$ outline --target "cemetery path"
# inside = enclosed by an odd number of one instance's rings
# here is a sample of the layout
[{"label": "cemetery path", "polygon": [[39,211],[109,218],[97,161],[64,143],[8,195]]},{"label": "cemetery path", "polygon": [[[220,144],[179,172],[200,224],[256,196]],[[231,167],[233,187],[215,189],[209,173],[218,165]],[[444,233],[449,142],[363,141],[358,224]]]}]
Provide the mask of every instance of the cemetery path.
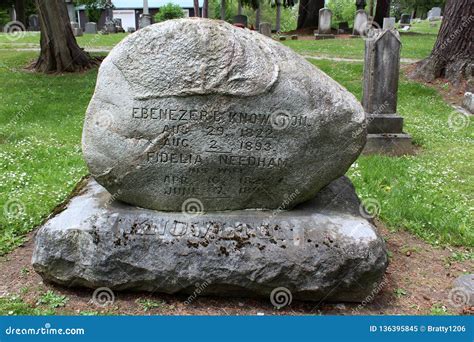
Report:
[{"label": "cemetery path", "polygon": [[[449,296],[453,280],[458,276],[473,268],[472,262],[459,256],[467,252],[461,248],[453,248],[432,246],[405,231],[390,231],[377,221],[378,229],[386,240],[390,255],[390,264],[385,277],[378,288],[379,293],[374,293],[374,300],[366,305],[349,303],[339,304],[294,302],[289,306],[276,310],[267,299],[259,299],[200,297],[186,305],[187,296],[181,295],[173,295],[123,292],[115,293],[116,297],[114,305],[109,307],[98,307],[91,300],[93,289],[69,289],[50,284],[45,284],[32,268],[31,257],[33,248],[34,232],[30,233],[26,244],[0,259],[0,296],[19,295],[29,306],[42,308],[37,299],[48,290],[67,296],[68,300],[65,307],[56,309],[56,314],[78,314],[82,313],[103,314],[120,314],[143,315],[154,314],[167,315],[289,315],[327,314],[342,315],[360,314],[364,315],[397,314],[425,314],[472,313],[474,308],[458,308],[450,305]],[[154,303],[150,308],[145,303]]]}]

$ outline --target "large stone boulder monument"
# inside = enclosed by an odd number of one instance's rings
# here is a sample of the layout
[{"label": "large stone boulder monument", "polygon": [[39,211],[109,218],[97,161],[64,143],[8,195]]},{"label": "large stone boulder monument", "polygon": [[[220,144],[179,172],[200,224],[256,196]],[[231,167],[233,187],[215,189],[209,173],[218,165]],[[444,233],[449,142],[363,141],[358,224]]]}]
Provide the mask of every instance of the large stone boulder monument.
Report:
[{"label": "large stone boulder monument", "polygon": [[284,287],[292,293],[293,298],[305,300],[362,301],[378,285],[388,264],[384,241],[366,218],[352,185],[343,175],[359,155],[366,142],[365,113],[355,97],[329,77],[291,50],[263,35],[222,22],[202,19],[179,19],[149,26],[127,37],[111,51],[100,67],[95,92],[87,110],[83,133],[83,152],[92,177],[77,196],[72,198],[63,211],[47,221],[37,233],[33,264],[44,279],[67,286],[104,287],[172,293],[194,293],[196,284],[204,284],[199,292],[210,295],[268,296],[275,288]]}]

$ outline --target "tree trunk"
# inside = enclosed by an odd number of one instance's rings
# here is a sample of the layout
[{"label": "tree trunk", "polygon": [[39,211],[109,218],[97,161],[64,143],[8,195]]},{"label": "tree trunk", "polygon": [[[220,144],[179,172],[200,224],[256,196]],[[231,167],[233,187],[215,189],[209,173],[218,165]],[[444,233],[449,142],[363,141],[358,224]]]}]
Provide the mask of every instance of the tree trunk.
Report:
[{"label": "tree trunk", "polygon": [[225,8],[226,3],[225,1],[227,0],[221,0],[220,3],[220,16],[221,20],[225,20]]},{"label": "tree trunk", "polygon": [[372,17],[374,16],[374,0],[369,0],[368,6],[369,10],[369,16]]},{"label": "tree trunk", "polygon": [[41,50],[40,55],[34,66],[37,71],[46,73],[59,72],[71,72],[80,71],[91,67],[97,64],[96,60],[91,58],[84,50],[79,47],[73,34],[70,24],[66,6],[64,0],[36,0],[37,9],[39,14],[41,34],[40,42]]},{"label": "tree trunk", "polygon": [[258,6],[256,10],[256,17],[255,22],[256,28],[254,28],[258,31],[259,31],[259,27],[261,19],[261,13],[260,0],[258,0]]},{"label": "tree trunk", "polygon": [[275,28],[276,32],[280,32],[281,26],[281,9],[282,3],[281,5],[281,0],[276,0],[276,19]]},{"label": "tree trunk", "polygon": [[16,20],[17,21],[21,22],[26,28],[27,22],[26,23],[25,7],[25,0],[15,0],[15,4]]},{"label": "tree trunk", "polygon": [[382,29],[383,25],[383,19],[390,16],[390,0],[377,0],[374,20]]},{"label": "tree trunk", "polygon": [[472,73],[474,68],[470,65],[474,64],[472,58],[474,51],[474,45],[472,41],[474,34],[474,6],[472,6],[472,0],[447,0],[444,12],[443,19],[437,40],[429,57],[419,62],[412,76],[430,82],[437,78],[446,78],[457,85],[461,80],[470,79],[474,76]]},{"label": "tree trunk", "polygon": [[204,18],[208,18],[208,9],[209,5],[208,0],[203,0],[202,17]]},{"label": "tree trunk", "polygon": [[319,17],[319,10],[324,7],[325,1],[323,0],[300,0],[300,3],[298,11],[298,18],[297,29],[312,28],[316,29],[318,25]]},{"label": "tree trunk", "polygon": [[240,0],[238,0],[238,13],[236,14],[241,15],[242,15],[242,1]]},{"label": "tree trunk", "polygon": [[194,13],[194,17],[198,17],[200,16],[199,13],[199,0],[193,0]]}]

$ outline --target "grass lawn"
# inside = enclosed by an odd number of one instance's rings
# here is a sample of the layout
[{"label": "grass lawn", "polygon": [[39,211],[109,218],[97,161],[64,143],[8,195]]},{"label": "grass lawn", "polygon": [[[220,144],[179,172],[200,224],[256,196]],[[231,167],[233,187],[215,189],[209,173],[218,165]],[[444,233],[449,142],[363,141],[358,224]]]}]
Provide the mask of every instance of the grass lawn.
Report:
[{"label": "grass lawn", "polygon": [[0,57],[0,210],[0,255],[9,251],[22,242],[23,235],[40,223],[56,205],[65,199],[77,182],[87,171],[81,156],[80,141],[84,112],[92,94],[95,83],[96,71],[75,75],[53,76],[30,73],[20,69],[37,54],[30,52],[11,52],[1,51]]},{"label": "grass lawn", "polygon": [[[319,41],[311,40],[284,41],[283,43],[303,55],[351,58],[363,58],[364,44],[364,40],[359,38],[355,39],[344,39],[322,40]],[[438,27],[430,27],[428,21],[413,24],[411,31],[408,33],[401,33],[401,38],[403,46],[401,54],[402,58],[421,59],[429,55],[436,39],[439,28],[440,22],[435,22]],[[114,46],[125,37],[128,33],[121,33],[119,34],[105,35],[95,34],[97,35],[87,34],[77,38],[79,45],[87,49],[96,48],[109,48]],[[6,34],[0,33],[0,49],[24,48],[39,47],[39,33],[33,32],[27,32],[16,40],[11,41]]]},{"label": "grass lawn", "polygon": [[[22,243],[24,236],[41,222],[57,204],[64,200],[81,177],[88,173],[80,149],[81,132],[84,114],[95,84],[96,70],[81,74],[55,76],[35,74],[22,70],[22,66],[35,57],[36,53],[3,50],[0,54],[0,210],[0,254],[5,254]],[[474,246],[472,206],[474,181],[471,169],[474,157],[472,124],[460,130],[450,129],[448,122],[453,109],[444,103],[436,91],[417,83],[402,79],[400,84],[399,101],[399,111],[406,121],[405,130],[413,135],[414,141],[423,148],[418,156],[398,158],[378,157],[361,157],[348,173],[362,198],[375,200],[381,204],[380,218],[392,229],[404,228],[433,244]],[[336,63],[332,61],[311,61],[361,98],[362,63]],[[361,40],[339,40],[341,45],[362,44]],[[309,49],[316,41],[298,41],[302,48]],[[113,39],[120,40],[119,36],[100,36],[113,45]],[[338,49],[338,57],[343,56],[346,52]],[[100,47],[105,41],[95,42]]]},{"label": "grass lawn", "polygon": [[[405,131],[411,134],[414,142],[423,149],[415,156],[397,158],[377,156],[361,156],[348,172],[357,189],[358,195],[365,200],[374,200],[380,204],[380,218],[392,229],[404,228],[435,245],[444,244],[474,246],[474,218],[472,214],[472,208],[474,196],[474,176],[472,172],[472,166],[474,162],[474,129],[472,123],[466,127],[455,126],[451,128],[449,122],[457,118],[464,119],[441,99],[436,90],[406,79],[402,77],[399,86],[399,96],[398,111],[405,119]],[[335,63],[331,61],[312,61],[310,61],[347,88],[360,99],[362,95],[362,63]]]},{"label": "grass lawn", "polygon": [[[85,48],[102,47],[113,47],[125,37],[129,33],[120,33],[116,34],[111,34],[107,35],[97,34],[85,34],[80,37],[76,37],[77,42],[80,46]],[[39,32],[26,32],[19,37],[20,38],[14,40],[6,34],[2,33],[0,35],[0,49],[15,48],[35,47],[39,47],[40,36]]]},{"label": "grass lawn", "polygon": [[[282,42],[302,55],[353,58],[364,59],[364,48],[365,40],[358,38],[346,39],[310,40],[289,40]],[[413,24],[411,31],[407,33],[402,32],[401,36],[402,45],[401,58],[422,59],[429,55],[437,38],[440,22],[436,22],[438,27],[430,27],[427,21]]]}]

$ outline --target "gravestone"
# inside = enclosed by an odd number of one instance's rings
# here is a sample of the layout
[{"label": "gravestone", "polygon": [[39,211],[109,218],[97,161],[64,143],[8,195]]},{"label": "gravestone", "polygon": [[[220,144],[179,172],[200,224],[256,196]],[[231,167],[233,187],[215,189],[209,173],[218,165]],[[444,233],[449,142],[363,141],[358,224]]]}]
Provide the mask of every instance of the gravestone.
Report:
[{"label": "gravestone", "polygon": [[411,15],[409,14],[402,14],[401,17],[400,22],[400,26],[402,27],[406,26],[410,26],[411,24]]},{"label": "gravestone", "polygon": [[109,17],[107,17],[105,21],[105,27],[104,25],[105,31],[105,32],[110,33],[116,33],[116,26],[114,21],[113,18]]},{"label": "gravestone", "polygon": [[470,92],[465,92],[463,99],[463,107],[469,111],[470,113],[474,114],[474,94]]},{"label": "gravestone", "polygon": [[39,17],[35,14],[28,16],[28,30],[31,31],[40,31]]},{"label": "gravestone", "polygon": [[384,18],[383,21],[383,29],[386,30],[391,30],[395,29],[395,25],[396,19],[394,17],[390,17],[388,18]]},{"label": "gravestone", "polygon": [[79,27],[79,28],[74,27],[72,30],[73,31],[73,35],[76,37],[83,36],[83,32],[82,28]]},{"label": "gravestone", "polygon": [[331,34],[332,17],[332,13],[331,9],[323,8],[319,10],[319,18],[318,31],[318,35],[319,37],[323,37],[323,36],[328,38],[330,37],[334,38],[334,35]]},{"label": "gravestone", "polygon": [[441,8],[437,7],[433,7],[428,13],[428,20],[431,21],[435,20],[439,20],[441,16]]},{"label": "gravestone", "polygon": [[80,27],[79,23],[75,22],[70,22],[71,28],[74,29],[80,28]]},{"label": "gravestone", "polygon": [[267,22],[262,22],[261,24],[260,22],[259,31],[260,33],[268,37],[271,37],[271,24]]},{"label": "gravestone", "polygon": [[368,16],[365,10],[358,10],[355,16],[353,32],[353,36],[363,36],[365,33],[367,29],[368,23]]},{"label": "gravestone", "polygon": [[388,260],[384,242],[367,219],[351,183],[343,175],[361,152],[366,140],[365,117],[363,109],[354,96],[306,60],[281,44],[254,31],[240,29],[225,22],[202,19],[179,19],[153,25],[122,40],[101,64],[95,91],[87,110],[83,133],[83,152],[92,177],[61,213],[48,220],[37,233],[33,261],[34,268],[46,280],[65,285],[179,293],[192,293],[194,284],[205,281],[208,285],[203,293],[209,295],[267,296],[278,286],[290,288],[293,298],[305,300],[363,301],[384,275]]},{"label": "gravestone", "polygon": [[410,136],[403,132],[403,119],[397,112],[398,87],[401,43],[398,32],[394,30],[375,30],[373,39],[366,41],[365,48],[364,83],[362,104],[367,115],[368,129],[368,139],[363,153],[369,154],[376,153],[382,154],[397,155],[411,154],[413,150]]},{"label": "gravestone", "polygon": [[119,18],[115,18],[113,19],[115,26],[116,32],[119,33],[124,33],[125,31],[122,26],[122,20]]},{"label": "gravestone", "polygon": [[246,15],[237,15],[233,17],[233,21],[234,25],[245,28],[248,26],[248,19]]},{"label": "gravestone", "polygon": [[88,34],[97,34],[97,24],[94,22],[89,22],[85,24],[85,33]]}]

